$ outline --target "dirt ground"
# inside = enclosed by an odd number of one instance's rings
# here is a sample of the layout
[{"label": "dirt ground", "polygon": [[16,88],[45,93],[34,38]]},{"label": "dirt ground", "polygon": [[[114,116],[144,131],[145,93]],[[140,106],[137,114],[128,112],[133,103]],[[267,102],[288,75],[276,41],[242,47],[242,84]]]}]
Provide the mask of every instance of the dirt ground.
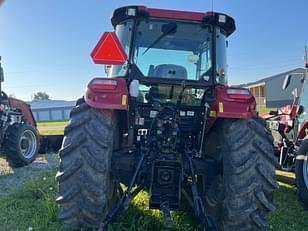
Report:
[{"label": "dirt ground", "polygon": [[49,170],[56,167],[58,163],[58,158],[56,154],[50,154],[46,154],[38,156],[35,161],[31,164],[22,168],[18,168],[14,169],[10,167],[6,161],[4,156],[0,155],[0,197],[6,196],[14,192],[22,186],[27,180],[35,177],[39,174]]}]

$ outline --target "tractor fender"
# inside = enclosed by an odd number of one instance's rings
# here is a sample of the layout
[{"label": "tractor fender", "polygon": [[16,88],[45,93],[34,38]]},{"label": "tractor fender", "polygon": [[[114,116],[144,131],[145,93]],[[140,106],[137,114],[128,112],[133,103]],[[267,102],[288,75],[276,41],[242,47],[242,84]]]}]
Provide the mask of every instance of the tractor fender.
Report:
[{"label": "tractor fender", "polygon": [[216,102],[211,106],[210,116],[217,118],[227,118],[244,119],[253,118],[257,117],[256,106],[256,102],[254,97],[248,89],[242,88],[222,86],[217,86],[214,91]]},{"label": "tractor fender", "polygon": [[302,126],[298,134],[297,140],[304,139],[307,134],[306,131],[308,128],[308,121],[305,121]]},{"label": "tractor fender", "polygon": [[298,152],[297,150],[296,160],[307,160],[308,144],[308,139],[304,139],[301,143]]},{"label": "tractor fender", "polygon": [[22,113],[24,117],[27,121],[30,124],[34,127],[36,128],[36,122],[32,113],[30,105],[21,100],[9,97],[8,99],[8,103],[10,107],[15,108],[21,110]]},{"label": "tractor fender", "polygon": [[308,208],[308,188],[306,176],[307,164],[308,158],[307,160],[308,152],[308,140],[306,137],[301,143],[299,149],[296,154],[295,169],[296,180],[296,184],[298,189],[299,198],[301,199],[304,204],[305,207]]},{"label": "tractor fender", "polygon": [[123,78],[93,78],[88,85],[85,97],[85,102],[93,108],[100,109],[123,110],[128,110],[128,89],[126,84],[126,80]]}]

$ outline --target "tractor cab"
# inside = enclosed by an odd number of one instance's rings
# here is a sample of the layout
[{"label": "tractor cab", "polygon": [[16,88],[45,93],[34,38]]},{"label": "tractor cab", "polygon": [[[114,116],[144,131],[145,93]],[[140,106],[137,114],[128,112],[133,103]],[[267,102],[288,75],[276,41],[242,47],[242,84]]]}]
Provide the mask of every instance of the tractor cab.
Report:
[{"label": "tractor cab", "polygon": [[115,65],[109,66],[108,76],[113,77],[126,76],[132,65],[136,68],[134,75],[140,78],[160,78],[167,79],[174,82],[180,82],[184,80],[198,81],[202,81],[208,84],[227,84],[226,46],[227,46],[226,38],[235,30],[234,20],[230,17],[224,14],[214,13],[195,13],[166,10],[159,10],[138,6],[140,7],[126,7],[115,10],[112,18],[112,22],[117,36],[128,58],[123,65]]},{"label": "tractor cab", "polygon": [[[183,96],[183,104],[190,105],[200,106],[205,86],[223,85],[227,85],[227,64],[226,57],[227,37],[235,31],[235,24],[233,19],[227,15],[213,12],[207,13],[201,13],[154,9],[141,6],[129,6],[115,10],[111,20],[115,30],[114,40],[118,40],[119,44],[115,47],[121,46],[122,57],[126,57],[120,62],[101,62],[95,58],[101,53],[106,53],[106,49],[101,49],[103,41],[101,41],[93,51],[92,56],[95,63],[106,64],[105,69],[108,77],[125,77],[129,82],[132,80],[138,80],[139,93],[137,98],[139,102],[146,103],[156,101],[163,104],[169,102],[176,103],[182,92]],[[111,57],[113,55],[109,47],[106,46]],[[186,88],[182,91],[183,82]]]},{"label": "tractor cab", "polygon": [[[155,102],[163,105],[172,103],[176,104],[180,101],[182,105],[199,107],[204,105],[204,101],[206,94],[214,100],[214,90],[216,86],[227,86],[227,69],[226,48],[228,44],[227,39],[235,30],[235,24],[234,19],[224,14],[212,12],[205,13],[155,9],[142,6],[127,6],[115,10],[111,19],[115,32],[105,32],[101,39],[91,54],[93,61],[97,64],[105,64],[105,71],[108,78],[114,78],[118,85],[120,77],[124,79],[129,91],[137,92],[136,98],[138,103],[147,105]],[[104,101],[104,99],[95,99],[94,89],[90,85],[96,83],[92,81],[89,85],[87,96],[87,102],[92,106],[97,105],[99,100]],[[253,105],[252,96],[248,90],[241,89],[230,91],[237,97],[249,99]],[[126,105],[130,103],[128,97],[118,99],[121,108],[127,109]],[[250,113],[254,111],[253,106],[243,109]],[[223,94],[229,95],[225,87]]]}]

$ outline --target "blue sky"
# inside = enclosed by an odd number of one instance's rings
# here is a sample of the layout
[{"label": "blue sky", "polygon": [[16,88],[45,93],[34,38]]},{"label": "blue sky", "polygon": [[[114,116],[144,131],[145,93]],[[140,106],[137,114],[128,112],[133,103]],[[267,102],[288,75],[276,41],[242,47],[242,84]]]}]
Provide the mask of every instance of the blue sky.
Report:
[{"label": "blue sky", "polygon": [[[45,91],[54,99],[73,100],[83,95],[87,83],[94,77],[104,75],[103,66],[93,64],[90,55],[93,48],[103,32],[112,30],[110,22],[110,16],[114,8],[125,5],[145,5],[150,7],[197,11],[211,11],[212,0],[174,1],[158,0],[154,1],[86,0],[29,0],[25,1],[15,0],[7,0],[0,9],[0,54],[3,58],[3,66],[5,70],[5,77],[4,90],[9,94],[13,94],[20,99],[29,100],[34,93],[40,91]],[[214,0],[214,11],[224,12],[234,17],[237,25],[237,30],[229,39],[228,57],[229,69],[229,84],[235,84],[249,82],[295,68],[303,66],[303,53],[304,45],[308,45],[308,0],[302,0],[288,1],[284,0]]]}]

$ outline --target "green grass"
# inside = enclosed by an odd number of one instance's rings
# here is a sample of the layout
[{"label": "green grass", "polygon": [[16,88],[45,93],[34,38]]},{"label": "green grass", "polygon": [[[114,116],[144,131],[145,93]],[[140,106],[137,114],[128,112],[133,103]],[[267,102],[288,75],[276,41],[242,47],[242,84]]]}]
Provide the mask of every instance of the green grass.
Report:
[{"label": "green grass", "polygon": [[[16,193],[6,198],[0,198],[0,225],[0,231],[29,230],[30,226],[35,231],[65,231],[57,220],[57,206],[55,202],[56,192],[56,183],[54,178],[55,172],[52,171],[34,180],[31,180],[26,183],[23,188]],[[122,212],[119,216],[113,223],[109,230],[110,231],[138,231],[142,230],[147,231],[159,231],[164,230],[162,216],[158,210],[148,210],[148,194],[145,192],[141,192],[128,209],[127,211]],[[170,230],[193,231],[198,231],[198,222],[183,211],[179,211],[173,214],[173,218],[175,223],[175,228]],[[185,204],[182,210],[186,209]]]},{"label": "green grass", "polygon": [[[0,198],[0,231],[28,230],[31,226],[33,231],[65,231],[57,220],[57,206],[55,202],[56,190],[56,183],[54,179],[55,171],[51,171],[41,176],[35,180],[31,180],[26,183],[23,188],[13,195],[5,198]],[[291,185],[280,183],[280,189],[276,191],[275,195],[277,210],[270,215],[271,230],[284,231],[302,231],[307,230],[308,224],[308,212],[304,210],[303,206],[297,199],[297,190]],[[113,223],[109,230],[110,231],[164,231],[162,216],[158,210],[151,210],[147,209],[148,203],[148,193],[142,192],[133,202],[127,211],[122,212],[119,216]],[[179,230],[184,231],[197,231],[202,230],[198,226],[198,221],[189,215],[190,213],[184,212],[184,210],[191,210],[184,204],[180,211],[173,213],[173,217],[175,222],[175,228],[169,231]]]},{"label": "green grass", "polygon": [[303,204],[298,201],[297,192],[296,188],[288,184],[283,183],[279,183],[280,188],[275,194],[275,198],[277,210],[270,216],[271,226],[271,230],[284,231],[306,231],[308,228],[308,221],[307,217],[308,215],[308,211],[304,209]]},{"label": "green grass", "polygon": [[57,211],[57,206],[55,203],[55,199],[56,191],[54,177],[54,172],[49,172],[42,176],[38,177],[37,179],[28,181],[21,189],[11,196],[4,198],[0,198],[0,231],[31,230],[31,227],[34,231],[39,230],[48,230],[52,231],[59,230],[57,231],[64,230],[58,222],[56,217]]}]

